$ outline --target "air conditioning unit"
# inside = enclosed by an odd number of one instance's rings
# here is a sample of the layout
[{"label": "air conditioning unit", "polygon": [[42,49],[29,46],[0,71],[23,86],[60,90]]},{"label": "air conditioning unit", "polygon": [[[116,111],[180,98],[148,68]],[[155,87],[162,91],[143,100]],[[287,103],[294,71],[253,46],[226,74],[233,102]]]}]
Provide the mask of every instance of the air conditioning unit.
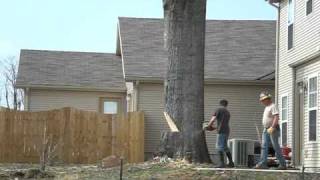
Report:
[{"label": "air conditioning unit", "polygon": [[231,139],[228,141],[228,145],[230,149],[234,162],[236,166],[248,166],[249,158],[250,157],[254,158],[254,153],[255,145],[258,141],[246,139]]}]

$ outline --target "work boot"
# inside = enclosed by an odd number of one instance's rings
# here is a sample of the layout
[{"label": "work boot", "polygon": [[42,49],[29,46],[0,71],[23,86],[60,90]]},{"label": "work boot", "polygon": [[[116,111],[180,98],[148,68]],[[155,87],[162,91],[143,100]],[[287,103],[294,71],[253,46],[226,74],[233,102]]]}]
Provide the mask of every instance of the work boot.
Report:
[{"label": "work boot", "polygon": [[258,164],[253,168],[256,169],[269,169],[268,166],[264,165],[259,163],[260,164]]},{"label": "work boot", "polygon": [[215,168],[225,168],[224,157],[224,152],[220,151],[219,152],[219,162],[218,166],[215,166]]},{"label": "work boot", "polygon": [[227,152],[226,153],[229,163],[228,162],[227,167],[231,168],[235,167],[234,162],[233,162],[231,153],[229,151]]},{"label": "work boot", "polygon": [[282,165],[280,165],[275,169],[278,170],[287,170],[287,167]]}]

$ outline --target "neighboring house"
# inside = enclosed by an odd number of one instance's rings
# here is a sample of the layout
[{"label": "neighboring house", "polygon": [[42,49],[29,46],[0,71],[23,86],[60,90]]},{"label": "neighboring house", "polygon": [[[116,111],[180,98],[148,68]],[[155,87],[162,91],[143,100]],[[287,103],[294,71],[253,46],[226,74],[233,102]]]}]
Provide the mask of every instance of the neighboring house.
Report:
[{"label": "neighboring house", "polygon": [[126,103],[126,89],[125,82],[123,78],[121,61],[120,57],[113,54],[101,53],[74,52],[54,51],[32,50],[21,50],[20,57],[20,62],[18,71],[17,86],[24,89],[25,93],[25,109],[31,111],[40,111],[65,107],[73,107],[86,110],[110,113],[116,113],[119,111],[125,111]]},{"label": "neighboring house", "polygon": [[[220,99],[224,98],[229,100],[230,104],[229,108],[232,115],[231,126],[232,130],[231,137],[253,139],[257,140],[257,135],[255,124],[261,127],[261,119],[263,108],[259,103],[258,98],[259,93],[264,90],[269,90],[272,94],[274,90],[274,70],[276,34],[276,23],[272,21],[240,20],[208,20],[206,26],[205,73],[205,120],[209,121],[213,112],[217,106]],[[145,125],[145,152],[150,153],[156,151],[160,141],[161,131],[168,129],[168,126],[163,118],[164,93],[163,80],[165,76],[167,61],[163,41],[163,23],[161,19],[119,18],[119,27],[117,52],[122,58],[126,83],[132,82],[130,87],[131,91],[129,106],[129,110],[144,110],[146,122]],[[207,133],[207,142],[209,147],[210,153],[214,153],[215,145],[215,133]]]},{"label": "neighboring house", "polygon": [[319,92],[320,54],[320,0],[268,0],[271,4],[277,7],[279,4],[279,26],[278,30],[279,38],[279,50],[276,71],[277,89],[276,87],[278,103],[281,109],[280,114],[282,133],[282,145],[286,145],[293,148],[293,155],[295,166],[315,166],[320,167],[320,126],[319,115],[320,99]]},{"label": "neighboring house", "polygon": [[[150,155],[156,151],[159,145],[161,132],[170,129],[163,118],[164,93],[163,80],[165,76],[167,62],[163,42],[163,24],[161,19],[129,18],[119,18],[116,55],[106,54],[42,51],[22,50],[19,69],[18,86],[26,89],[29,110],[43,110],[67,105],[84,109],[99,110],[99,98],[110,96],[101,94],[105,90],[109,93],[123,95],[123,84],[126,83],[127,111],[145,111],[145,152]],[[232,130],[231,137],[251,139],[257,140],[256,125],[261,127],[261,119],[263,108],[259,103],[258,98],[260,92],[266,90],[274,92],[274,70],[276,34],[275,29],[276,25],[275,21],[249,20],[207,20],[205,59],[205,120],[209,121],[213,112],[217,107],[220,99],[224,98],[230,101],[229,108],[232,114],[231,126]],[[206,137],[211,155],[215,153],[215,133],[209,132]],[[67,71],[56,72],[60,67],[70,69],[79,66],[74,73],[79,74],[67,73],[61,73]],[[76,88],[72,89],[60,84],[73,84],[84,88],[80,91]],[[87,98],[78,103],[65,103],[72,102],[81,97]],[[98,63],[106,62],[103,67],[94,60],[96,56],[100,57]],[[94,91],[94,86],[102,86],[98,92]],[[92,97],[78,93],[88,93],[92,93]],[[39,81],[42,88],[35,88]],[[83,84],[83,78],[91,85]],[[81,66],[88,67],[85,71]],[[90,71],[89,67],[96,67]],[[57,58],[54,53],[58,53]]]}]

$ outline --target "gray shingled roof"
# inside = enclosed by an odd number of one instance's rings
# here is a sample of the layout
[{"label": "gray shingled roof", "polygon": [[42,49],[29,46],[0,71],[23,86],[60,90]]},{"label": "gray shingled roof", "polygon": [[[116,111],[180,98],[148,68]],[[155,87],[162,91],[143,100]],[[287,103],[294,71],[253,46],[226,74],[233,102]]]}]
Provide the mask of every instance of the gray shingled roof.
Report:
[{"label": "gray shingled roof", "polygon": [[[274,71],[276,40],[276,21],[254,20],[207,20],[206,29],[205,70],[205,79],[232,80],[257,80],[261,77],[271,73]],[[126,79],[131,80],[142,78],[147,79],[162,79],[165,75],[167,62],[163,44],[163,24],[162,19],[128,18],[121,17],[119,20],[119,28],[121,39],[123,60]]]},{"label": "gray shingled roof", "polygon": [[24,87],[40,86],[68,88],[83,88],[95,90],[104,90],[125,91],[125,82],[123,76],[121,57],[114,55],[116,54],[100,53],[54,51],[32,50],[21,50],[19,68],[18,73],[17,86]]}]

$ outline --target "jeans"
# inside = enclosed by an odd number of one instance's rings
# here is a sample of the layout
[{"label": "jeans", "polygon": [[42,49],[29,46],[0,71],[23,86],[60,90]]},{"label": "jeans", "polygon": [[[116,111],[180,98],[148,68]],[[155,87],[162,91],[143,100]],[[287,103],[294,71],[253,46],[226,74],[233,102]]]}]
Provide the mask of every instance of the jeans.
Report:
[{"label": "jeans", "polygon": [[267,166],[268,151],[270,142],[270,140],[275,151],[276,158],[279,160],[280,166],[285,166],[286,164],[284,157],[283,158],[282,154],[278,140],[280,136],[280,130],[278,129],[274,130],[274,132],[270,135],[267,131],[267,129],[264,129],[262,139],[261,158],[259,165],[266,166]]},{"label": "jeans", "polygon": [[217,138],[216,147],[218,151],[223,152],[228,152],[230,151],[227,144],[228,139],[229,135],[228,134],[220,133],[221,134],[217,134]]}]

